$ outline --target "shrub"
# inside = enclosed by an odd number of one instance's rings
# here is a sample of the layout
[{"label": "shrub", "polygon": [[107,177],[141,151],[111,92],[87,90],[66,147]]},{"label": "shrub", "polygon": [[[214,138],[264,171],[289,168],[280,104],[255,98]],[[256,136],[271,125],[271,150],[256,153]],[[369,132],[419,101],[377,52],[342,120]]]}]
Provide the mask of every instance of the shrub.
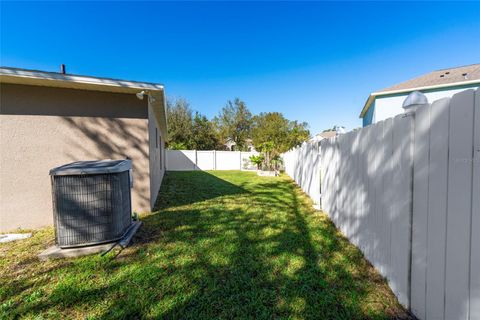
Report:
[{"label": "shrub", "polygon": [[265,159],[263,155],[261,154],[257,155],[253,155],[249,157],[250,161],[253,163],[257,166],[257,170],[259,170],[261,166]]}]

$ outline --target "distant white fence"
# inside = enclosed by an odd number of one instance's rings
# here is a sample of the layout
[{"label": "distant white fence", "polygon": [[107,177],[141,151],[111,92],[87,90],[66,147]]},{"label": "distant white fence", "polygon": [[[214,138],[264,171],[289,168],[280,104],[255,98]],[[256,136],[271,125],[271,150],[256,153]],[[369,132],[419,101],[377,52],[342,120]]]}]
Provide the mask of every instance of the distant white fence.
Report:
[{"label": "distant white fence", "polygon": [[408,307],[420,319],[445,319],[480,320],[480,89],[464,91],[451,97],[439,100],[430,105],[421,107],[413,114],[401,115],[332,139],[321,141],[319,146],[304,145],[284,155],[286,171],[316,201],[317,192],[321,193],[321,205],[339,229],[356,245],[360,248],[367,258],[387,280],[401,303]]},{"label": "distant white fence", "polygon": [[256,166],[249,159],[251,155],[257,155],[257,152],[225,151],[217,151],[213,150],[209,151],[185,150],[166,150],[166,164],[167,170],[172,171],[206,170],[255,170]]}]

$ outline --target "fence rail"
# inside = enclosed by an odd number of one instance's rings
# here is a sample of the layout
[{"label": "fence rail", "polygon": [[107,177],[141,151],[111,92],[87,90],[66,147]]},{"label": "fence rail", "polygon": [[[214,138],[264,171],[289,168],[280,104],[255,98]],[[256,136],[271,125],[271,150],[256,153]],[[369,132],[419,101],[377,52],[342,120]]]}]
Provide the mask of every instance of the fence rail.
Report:
[{"label": "fence rail", "polygon": [[189,150],[166,150],[166,162],[167,170],[172,171],[208,170],[255,170],[256,168],[249,159],[251,155],[257,155],[257,152],[225,151],[219,151],[211,150],[207,151]]},{"label": "fence rail", "polygon": [[319,145],[306,144],[285,154],[284,159],[286,171],[328,214],[339,229],[364,253],[367,258],[387,280],[401,303],[410,309],[419,319],[447,319],[480,320],[480,90],[468,90],[419,108],[415,113],[402,115],[331,139],[321,141]]}]

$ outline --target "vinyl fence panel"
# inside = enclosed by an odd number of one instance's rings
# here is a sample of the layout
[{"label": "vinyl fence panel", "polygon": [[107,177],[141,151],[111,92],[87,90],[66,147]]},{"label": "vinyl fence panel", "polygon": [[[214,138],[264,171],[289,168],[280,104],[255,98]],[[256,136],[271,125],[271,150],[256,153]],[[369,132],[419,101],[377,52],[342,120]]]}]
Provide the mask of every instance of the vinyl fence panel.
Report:
[{"label": "vinyl fence panel", "polygon": [[[450,98],[446,98],[437,101],[432,104],[430,115],[429,140],[430,140],[429,150],[428,181],[428,206],[427,229],[422,230],[427,234],[427,254],[425,300],[425,319],[444,319],[445,265],[446,226],[447,204],[448,159],[448,140],[449,114]],[[417,296],[423,293],[423,287],[412,286],[412,290],[420,290],[419,293],[412,293],[412,297]],[[413,263],[417,262],[413,259]]]},{"label": "vinyl fence panel", "polygon": [[166,150],[166,162],[167,170],[174,171],[195,170],[197,169],[196,162],[196,152],[193,150]]},{"label": "vinyl fence panel", "polygon": [[201,170],[214,170],[215,168],[215,151],[197,151],[197,167]]},{"label": "vinyl fence panel", "polygon": [[296,181],[301,188],[313,201],[316,205],[320,203],[320,174],[321,176],[320,167],[320,153],[319,149],[320,147],[318,143],[304,143],[301,147],[295,148],[283,155],[283,159],[286,173]]},{"label": "vinyl fence panel", "polygon": [[447,209],[447,227],[445,293],[445,319],[468,319],[469,275],[470,233],[472,194],[472,159],[474,104],[474,90],[468,90],[452,96],[450,111],[448,188]]},{"label": "vinyl fence panel", "polygon": [[477,90],[475,95],[474,126],[474,147],[472,191],[472,201],[471,244],[470,283],[470,302],[469,306],[470,310],[470,320],[480,320],[480,195],[480,114],[480,90]]},{"label": "vinyl fence panel", "polygon": [[222,161],[217,161],[216,171],[217,170],[240,170],[241,168],[241,161],[240,152],[230,151],[217,151],[217,157],[222,159],[220,160]]},{"label": "vinyl fence panel", "polygon": [[[420,319],[453,319],[480,320],[480,89],[460,92],[452,97],[439,100],[416,110],[337,137],[321,141],[318,149],[307,143],[293,149],[284,155],[286,171],[317,204],[316,197],[321,195],[318,203],[344,235],[362,251],[366,257],[386,279],[400,302],[411,310]],[[316,163],[313,156],[319,159]]]},{"label": "vinyl fence panel", "polygon": [[251,163],[250,156],[254,155],[258,155],[258,152],[223,151],[207,150],[209,151],[186,150],[166,150],[166,162],[167,170],[172,171],[208,170],[254,170],[256,169],[255,165]]},{"label": "vinyl fence panel", "polygon": [[383,232],[384,249],[387,251],[383,253],[384,257],[384,273],[382,273],[387,279],[391,279],[393,273],[391,251],[392,241],[391,236],[392,229],[396,227],[391,223],[393,214],[392,213],[394,194],[394,190],[390,186],[393,180],[394,163],[392,155],[393,155],[393,119],[388,119],[384,121],[384,135],[383,139],[385,156],[385,172],[383,175],[383,189],[384,193],[383,198],[383,203],[385,224]]},{"label": "vinyl fence panel", "polygon": [[414,156],[414,182],[412,228],[412,245],[415,249],[412,252],[412,304],[411,308],[418,317],[425,319],[426,279],[427,249],[427,237],[428,213],[428,194],[429,162],[429,142],[430,114],[431,106],[429,105],[418,110],[415,115],[415,133]]},{"label": "vinyl fence panel", "polygon": [[413,117],[409,116],[399,115],[394,118],[393,129],[393,178],[391,186],[393,189],[393,207],[391,225],[391,262],[392,274],[389,282],[392,289],[401,303],[406,306],[409,306],[409,287],[410,253],[411,211],[412,187],[412,160]]}]

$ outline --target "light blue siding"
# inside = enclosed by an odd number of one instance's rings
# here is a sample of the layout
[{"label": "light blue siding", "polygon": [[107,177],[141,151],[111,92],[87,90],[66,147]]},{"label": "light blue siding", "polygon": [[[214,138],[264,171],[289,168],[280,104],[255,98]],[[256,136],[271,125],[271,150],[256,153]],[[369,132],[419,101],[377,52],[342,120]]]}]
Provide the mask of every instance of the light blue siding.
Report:
[{"label": "light blue siding", "polygon": [[373,123],[373,119],[375,107],[375,100],[370,106],[368,110],[364,116],[363,119],[363,127],[365,127]]}]

